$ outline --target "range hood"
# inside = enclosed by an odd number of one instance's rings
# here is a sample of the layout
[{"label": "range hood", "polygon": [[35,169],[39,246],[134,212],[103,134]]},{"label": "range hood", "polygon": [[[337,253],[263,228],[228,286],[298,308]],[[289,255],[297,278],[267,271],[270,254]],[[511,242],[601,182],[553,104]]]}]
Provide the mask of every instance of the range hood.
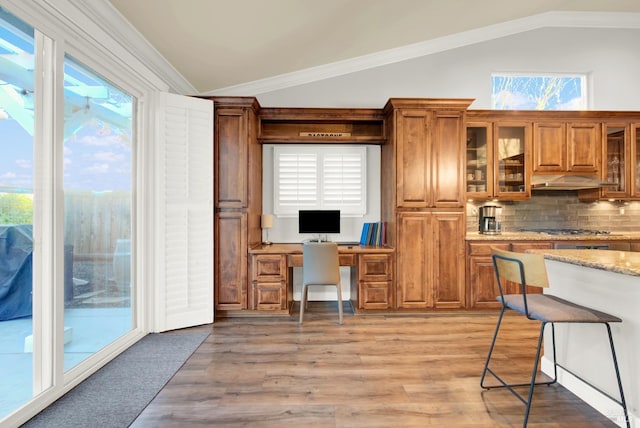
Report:
[{"label": "range hood", "polygon": [[541,175],[534,174],[531,178],[531,188],[537,190],[574,190],[593,189],[611,186],[616,186],[617,184],[603,181],[598,177],[594,175]]}]

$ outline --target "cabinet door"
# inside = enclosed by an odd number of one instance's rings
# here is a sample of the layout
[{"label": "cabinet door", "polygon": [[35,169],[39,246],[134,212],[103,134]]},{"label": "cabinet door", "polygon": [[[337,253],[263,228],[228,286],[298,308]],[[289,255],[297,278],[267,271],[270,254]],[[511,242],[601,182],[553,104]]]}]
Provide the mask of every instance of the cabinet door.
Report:
[{"label": "cabinet door", "polygon": [[432,216],[431,226],[434,246],[431,252],[433,259],[433,277],[431,283],[434,290],[435,307],[440,308],[461,308],[465,306],[465,291],[464,236],[466,229],[463,213],[437,213]]},{"label": "cabinet door", "polygon": [[399,110],[397,114],[396,132],[397,150],[396,154],[397,184],[397,207],[414,207],[423,208],[429,206],[431,202],[429,195],[429,177],[431,173],[430,166],[431,157],[430,148],[430,112],[422,110]]},{"label": "cabinet door", "polygon": [[566,171],[567,160],[566,157],[566,125],[561,122],[545,122],[543,123],[534,123],[533,150],[533,172],[552,173],[556,173]]},{"label": "cabinet door", "polygon": [[247,254],[248,250],[246,237],[247,221],[247,214],[240,212],[218,212],[215,217],[215,258],[217,262],[215,273],[215,304],[217,310],[232,310],[247,309],[248,305],[247,298]]},{"label": "cabinet door", "polygon": [[433,307],[433,298],[430,272],[432,272],[431,242],[432,236],[430,232],[430,214],[424,213],[400,213],[397,220],[398,224],[397,255],[397,286],[397,307],[419,309]]},{"label": "cabinet door", "polygon": [[358,285],[358,305],[359,309],[388,309],[393,307],[392,292],[391,288],[392,284],[392,262],[390,254],[360,254],[358,257],[357,275]]},{"label": "cabinet door", "polygon": [[215,112],[215,174],[216,190],[215,199],[217,208],[245,208],[247,204],[247,176],[249,117],[248,108],[217,108]]},{"label": "cabinet door", "polygon": [[618,124],[609,123],[604,125],[604,136],[602,161],[603,177],[608,183],[616,183],[616,186],[606,187],[602,189],[603,198],[628,198],[630,195],[632,173],[629,161],[629,146],[627,142],[628,133],[627,128],[624,123]]},{"label": "cabinet door", "polygon": [[600,133],[601,125],[598,123],[569,123],[567,126],[567,171],[572,172],[596,173],[599,172],[601,140]]},{"label": "cabinet door", "polygon": [[501,122],[495,124],[494,135],[494,146],[493,150],[494,156],[494,195],[501,200],[525,200],[530,198],[530,170],[531,124],[524,122],[513,123]]},{"label": "cabinet door", "polygon": [[640,198],[640,124],[634,124],[632,126],[631,143],[632,141],[631,148],[630,159],[632,163],[630,166],[630,173],[632,188],[632,198],[636,199]]},{"label": "cabinet door", "polygon": [[465,200],[463,187],[464,181],[464,172],[465,168],[461,160],[464,159],[464,147],[462,113],[456,112],[435,112],[434,137],[432,141],[431,172],[432,170],[431,180],[432,206],[438,208],[457,208],[462,207]]},{"label": "cabinet door", "polygon": [[479,309],[500,308],[500,303],[495,299],[499,295],[499,291],[492,259],[490,256],[473,256],[469,258],[469,280],[470,286],[469,307],[475,309]]},{"label": "cabinet door", "polygon": [[468,242],[467,273],[467,307],[473,309],[477,309],[500,308],[500,303],[495,299],[499,294],[494,268],[491,256],[492,252],[492,247],[508,251],[512,248],[508,242],[495,242],[490,243],[474,242]]},{"label": "cabinet door", "polygon": [[466,190],[467,198],[476,199],[488,199],[492,198],[494,194],[493,183],[493,151],[492,126],[490,123],[478,122],[468,122],[466,129]]}]

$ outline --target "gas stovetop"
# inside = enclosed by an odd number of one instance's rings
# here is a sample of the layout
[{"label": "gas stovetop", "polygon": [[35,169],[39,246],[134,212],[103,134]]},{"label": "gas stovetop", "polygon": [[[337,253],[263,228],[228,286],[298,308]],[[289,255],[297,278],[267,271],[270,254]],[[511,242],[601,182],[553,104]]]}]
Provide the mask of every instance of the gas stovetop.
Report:
[{"label": "gas stovetop", "polygon": [[521,232],[531,232],[544,234],[555,235],[610,235],[611,232],[603,230],[579,229],[563,229],[545,228],[543,229],[522,229]]}]

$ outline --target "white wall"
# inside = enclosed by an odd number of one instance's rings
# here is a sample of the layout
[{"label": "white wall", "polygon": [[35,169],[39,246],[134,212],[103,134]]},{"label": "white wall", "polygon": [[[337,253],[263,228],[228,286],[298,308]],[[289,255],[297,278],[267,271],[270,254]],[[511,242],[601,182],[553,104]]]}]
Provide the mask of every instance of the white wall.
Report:
[{"label": "white wall", "polygon": [[286,89],[261,94],[257,96],[263,107],[382,107],[388,99],[393,97],[458,98],[476,98],[470,109],[487,109],[491,107],[491,73],[496,71],[589,73],[590,110],[640,110],[640,80],[637,76],[640,69],[640,57],[637,44],[640,39],[640,30],[567,28],[543,28],[522,33],[372,69]]}]

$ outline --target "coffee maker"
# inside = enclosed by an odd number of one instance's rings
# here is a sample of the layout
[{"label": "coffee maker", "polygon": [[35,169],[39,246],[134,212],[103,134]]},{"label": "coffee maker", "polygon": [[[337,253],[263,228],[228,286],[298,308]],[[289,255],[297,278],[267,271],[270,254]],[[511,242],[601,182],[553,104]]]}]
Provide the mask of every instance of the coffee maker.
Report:
[{"label": "coffee maker", "polygon": [[502,207],[493,205],[487,205],[479,207],[478,217],[479,219],[479,234],[496,235],[501,234],[502,226]]}]

